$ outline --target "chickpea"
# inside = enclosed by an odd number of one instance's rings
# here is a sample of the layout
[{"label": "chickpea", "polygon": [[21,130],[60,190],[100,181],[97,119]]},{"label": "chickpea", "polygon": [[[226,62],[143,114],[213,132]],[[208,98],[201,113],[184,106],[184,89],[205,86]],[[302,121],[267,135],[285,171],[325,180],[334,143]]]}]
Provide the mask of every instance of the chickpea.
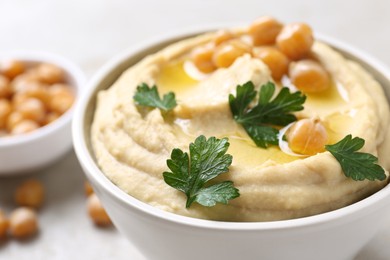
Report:
[{"label": "chickpea", "polygon": [[39,128],[41,126],[36,122],[32,120],[24,119],[23,120],[16,124],[14,126],[11,130],[11,134],[14,135],[16,135],[28,133],[35,130]]},{"label": "chickpea", "polygon": [[0,209],[0,240],[4,239],[7,235],[8,230],[9,226],[9,221],[4,212]]},{"label": "chickpea", "polygon": [[0,73],[11,79],[12,79],[21,74],[24,72],[25,68],[24,64],[20,61],[14,60],[8,60],[0,62]]},{"label": "chickpea", "polygon": [[224,42],[225,42],[234,38],[234,34],[227,30],[221,30],[217,32],[215,38],[214,37],[214,42],[215,46],[217,46]]},{"label": "chickpea", "polygon": [[209,73],[213,72],[216,68],[212,60],[214,49],[213,47],[206,46],[195,48],[191,55],[191,59],[194,64],[198,69],[200,71],[204,73]]},{"label": "chickpea", "polygon": [[256,46],[265,45],[270,45],[275,43],[275,40],[277,36],[282,29],[283,25],[275,19],[271,17],[265,16],[266,17],[261,17],[256,20],[250,25],[249,29],[249,33],[251,36],[253,40],[253,44]]},{"label": "chickpea", "polygon": [[94,223],[100,226],[106,226],[111,224],[111,220],[102,206],[100,201],[96,195],[95,192],[88,197],[87,202],[87,207],[89,215],[92,219]]},{"label": "chickpea", "polygon": [[326,129],[318,119],[303,119],[296,122],[289,130],[287,134],[287,138],[289,145],[290,149],[294,152],[301,154],[308,155],[314,155],[320,152],[324,152],[324,147],[328,141],[328,137]]},{"label": "chickpea", "polygon": [[26,101],[29,97],[22,92],[19,92],[14,94],[11,100],[13,108],[15,109]]},{"label": "chickpea", "polygon": [[59,83],[51,85],[48,89],[50,97],[53,97],[57,95],[72,95],[73,97],[72,87],[67,84]]},{"label": "chickpea", "polygon": [[310,51],[314,41],[312,30],[307,24],[301,23],[294,23],[284,26],[282,30],[277,37],[276,42],[279,49],[288,57],[293,60],[303,59]]},{"label": "chickpea", "polygon": [[263,48],[259,48],[254,51],[254,57],[258,57],[259,58],[267,65],[271,72],[272,76],[274,80],[278,81],[286,74],[288,70],[289,60],[285,55],[276,48],[272,47],[261,47]]},{"label": "chickpea", "polygon": [[20,91],[17,95],[20,94],[24,95],[26,97],[30,97],[38,99],[44,103],[44,104],[48,104],[50,99],[49,94],[48,87],[40,83],[36,82],[32,82],[31,84],[26,85],[24,89]]},{"label": "chickpea", "polygon": [[84,183],[84,187],[85,193],[87,197],[94,193],[94,191],[91,185],[88,181],[85,181]]},{"label": "chickpea", "polygon": [[64,78],[64,73],[62,69],[57,66],[53,64],[46,63],[42,63],[36,68],[38,76],[40,81],[45,83],[52,84],[61,82]]},{"label": "chickpea", "polygon": [[10,102],[6,99],[1,98],[0,101],[0,129],[1,129],[6,127],[6,123],[8,118],[12,111],[12,107]]},{"label": "chickpea", "polygon": [[37,73],[36,74],[35,70],[31,69],[29,71],[18,76],[12,81],[11,85],[14,92],[17,93],[24,90],[30,86],[30,85],[37,84],[42,84],[39,80]]},{"label": "chickpea", "polygon": [[7,98],[11,96],[12,94],[12,89],[10,83],[10,82],[7,77],[0,75],[0,98]]},{"label": "chickpea", "polygon": [[71,95],[56,95],[52,97],[49,103],[49,109],[60,114],[62,114],[66,112],[72,105],[74,101],[74,97]]},{"label": "chickpea", "polygon": [[13,111],[8,117],[6,124],[6,127],[8,131],[12,131],[13,128],[18,124],[24,120],[24,119],[23,115],[19,112],[15,111]]},{"label": "chickpea", "polygon": [[330,76],[324,68],[318,62],[311,60],[302,60],[297,62],[290,65],[289,72],[289,76],[293,84],[300,90],[306,93],[314,93],[323,91],[329,88],[331,84]]},{"label": "chickpea", "polygon": [[46,109],[42,101],[36,98],[26,98],[26,99],[15,107],[15,110],[21,113],[25,119],[29,119],[34,121],[38,123],[42,122],[44,120],[46,112]]},{"label": "chickpea", "polygon": [[14,237],[18,239],[24,239],[30,237],[38,232],[38,225],[37,216],[36,212],[32,209],[27,207],[20,207],[13,211],[10,216],[10,234]]},{"label": "chickpea", "polygon": [[66,96],[73,100],[74,100],[74,95],[72,91],[72,87],[66,84],[53,84],[49,89],[49,95],[50,99],[54,99],[58,96]]},{"label": "chickpea", "polygon": [[72,87],[67,84],[62,83],[66,76],[64,71],[59,67],[53,64],[44,63],[26,64],[20,61],[11,60],[11,61],[0,62],[0,137],[12,134],[20,134],[32,131],[55,120],[68,110],[74,102],[75,97],[72,91]]},{"label": "chickpea", "polygon": [[15,199],[16,203],[20,206],[26,206],[34,208],[38,208],[42,205],[44,198],[44,189],[42,183],[37,180],[35,180],[31,179],[24,182],[16,189],[15,194]]},{"label": "chickpea", "polygon": [[247,53],[251,53],[251,47],[245,43],[239,40],[230,40],[219,45],[216,49],[213,55],[213,61],[215,65],[219,68],[226,68],[233,64],[236,59],[241,56]]}]

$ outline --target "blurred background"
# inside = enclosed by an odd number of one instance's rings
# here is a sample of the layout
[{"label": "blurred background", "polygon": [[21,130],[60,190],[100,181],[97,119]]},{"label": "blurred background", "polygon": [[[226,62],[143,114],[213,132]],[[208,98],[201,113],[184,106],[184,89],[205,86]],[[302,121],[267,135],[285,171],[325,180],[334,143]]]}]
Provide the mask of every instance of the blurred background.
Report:
[{"label": "blurred background", "polygon": [[[390,0],[329,0],[325,1],[301,0],[290,1],[272,0],[189,0],[185,1],[175,0],[140,0],[0,0],[0,53],[12,50],[44,50],[62,55],[78,64],[88,77],[92,76],[100,67],[117,54],[127,49],[163,36],[187,30],[213,26],[217,27],[241,24],[248,24],[256,18],[263,15],[271,15],[285,23],[303,21],[311,25],[315,32],[328,35],[351,44],[379,59],[390,67],[390,14]],[[41,229],[39,236],[26,242],[10,241],[0,244],[0,259],[18,260],[27,259],[127,259],[144,260],[137,250],[113,228],[96,229],[86,215],[84,190],[83,189],[84,176],[72,150],[61,161],[45,170],[32,174],[45,184],[47,194],[45,207],[39,212]],[[383,260],[390,259],[390,250],[385,250],[390,241],[390,219],[389,224],[360,254],[357,259]],[[0,207],[10,210],[12,203],[12,193],[18,183],[28,177],[0,178]]]},{"label": "blurred background", "polygon": [[316,32],[320,32],[350,43],[380,58],[386,63],[390,64],[390,52],[386,51],[389,45],[390,36],[388,27],[390,19],[388,12],[390,8],[390,1],[384,0],[345,0],[341,1],[333,0],[321,1],[299,0],[292,1],[282,0],[238,0],[188,0],[184,1],[172,0],[146,0],[140,1],[129,0],[0,0],[0,51],[15,49],[41,49],[58,53],[67,57],[79,63],[89,76],[100,66],[114,55],[132,46],[165,34],[179,32],[189,28],[201,28],[205,26],[230,24],[247,23],[262,15],[272,15],[284,22],[304,21],[310,24]]}]

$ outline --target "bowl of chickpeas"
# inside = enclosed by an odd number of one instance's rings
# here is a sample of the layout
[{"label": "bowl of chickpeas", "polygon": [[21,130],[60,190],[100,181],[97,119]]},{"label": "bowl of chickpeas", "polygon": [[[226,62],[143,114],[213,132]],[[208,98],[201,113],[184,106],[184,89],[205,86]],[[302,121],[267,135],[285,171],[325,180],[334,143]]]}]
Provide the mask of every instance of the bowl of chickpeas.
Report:
[{"label": "bowl of chickpeas", "polygon": [[[123,141],[117,150],[115,145],[111,145],[109,153],[101,146],[94,150],[92,133],[98,111],[96,99],[101,100],[103,95],[98,92],[109,89],[127,70],[139,62],[145,57],[175,43],[205,33],[202,31],[175,35],[133,48],[114,59],[99,71],[89,83],[88,90],[77,105],[73,126],[73,137],[76,153],[85,173],[115,226],[149,259],[204,259],[332,259],[353,259],[364,245],[375,235],[389,216],[389,207],[390,188],[386,181],[383,188],[369,196],[337,209],[333,208],[321,213],[280,219],[235,221],[226,220],[229,213],[227,209],[221,210],[221,219],[199,219],[195,217],[189,217],[191,208],[186,208],[188,214],[175,214],[174,210],[179,207],[173,201],[172,197],[162,195],[165,188],[151,184],[162,175],[154,174],[150,179],[142,174],[142,179],[132,178],[132,173],[143,174],[148,167],[153,168],[157,162],[147,162],[145,168],[138,168],[134,164],[130,170],[126,171],[127,159],[132,156],[136,157],[136,153],[126,153],[120,159],[105,169],[103,163],[110,161],[123,146],[127,152],[130,146],[143,147],[138,151],[145,150],[154,156],[158,153],[142,146],[142,142],[136,142],[126,145],[127,136],[121,132],[117,135],[109,129],[110,139],[119,135]],[[308,93],[313,91],[312,84],[306,84],[313,77],[318,85],[316,90],[321,90],[327,79],[323,68],[307,56],[300,60],[302,54],[290,51],[290,47],[296,42],[305,44],[312,41],[311,33],[306,25],[299,25],[296,40],[288,34],[281,34],[278,50],[267,45],[275,44],[276,33],[271,32],[263,37],[257,37],[255,29],[249,31],[253,40],[262,45],[253,55],[260,58],[269,68],[275,81],[283,81],[284,76],[289,72],[289,80],[294,81],[294,85]],[[326,36],[317,35],[318,41],[329,45],[343,56],[361,65],[381,84],[386,95],[386,99],[390,101],[390,70],[375,59],[349,45]],[[247,52],[241,43],[232,42],[227,48],[221,48],[213,54],[206,46],[196,54],[191,62],[196,66],[196,76],[211,73],[219,68],[229,67],[237,56],[242,56]],[[261,214],[268,215],[281,212],[274,206],[279,202],[292,206],[285,211],[292,212],[295,204],[289,204],[290,199],[288,195],[284,198],[267,196],[265,200],[270,203],[268,210],[259,214],[256,210],[262,207],[261,202],[252,204],[252,207],[242,207],[243,211],[232,215],[237,219],[245,214],[252,214],[257,217]],[[324,183],[317,189],[316,182],[304,182],[293,191],[300,191],[305,184],[314,191],[313,196],[317,201],[316,207],[325,203],[317,202],[321,198],[331,199],[333,194],[319,195],[318,190],[325,187],[332,191],[337,188],[333,182]],[[151,200],[147,203],[131,193],[130,188],[122,188],[120,184],[121,178],[109,171],[117,166],[121,169],[117,171],[131,177],[124,182],[128,187],[133,186]],[[267,195],[275,190],[278,181],[271,181],[268,187],[265,180],[261,180],[257,182],[250,182],[249,187],[258,185]],[[287,164],[280,176],[283,184],[277,195],[288,194],[286,178],[290,173]],[[167,165],[178,170],[193,165],[191,161],[181,164],[167,158]],[[285,57],[280,55],[280,50],[291,59],[295,61],[294,66],[287,66]],[[185,186],[184,176],[175,175],[172,179]],[[248,203],[257,202],[259,192],[256,196],[246,197]],[[297,145],[295,152],[313,152],[302,149]],[[99,157],[99,152],[110,155],[108,159]],[[285,27],[294,33],[296,25]],[[264,21],[257,28],[262,26],[266,28],[269,20]],[[317,121],[313,120],[310,124],[317,130]],[[226,59],[214,59],[216,52],[220,58],[225,54]],[[302,195],[298,192],[292,194],[293,199]],[[240,196],[245,194],[245,186]],[[160,199],[167,204],[159,204]],[[354,241],[347,244],[341,241]],[[128,84],[118,85],[128,87]],[[270,176],[275,173],[270,171]],[[117,116],[124,121],[123,117]]]},{"label": "bowl of chickpeas", "polygon": [[7,175],[32,172],[48,165],[60,157],[72,147],[70,126],[73,107],[85,81],[85,75],[75,64],[59,56],[43,52],[9,52],[0,54],[0,175]]}]

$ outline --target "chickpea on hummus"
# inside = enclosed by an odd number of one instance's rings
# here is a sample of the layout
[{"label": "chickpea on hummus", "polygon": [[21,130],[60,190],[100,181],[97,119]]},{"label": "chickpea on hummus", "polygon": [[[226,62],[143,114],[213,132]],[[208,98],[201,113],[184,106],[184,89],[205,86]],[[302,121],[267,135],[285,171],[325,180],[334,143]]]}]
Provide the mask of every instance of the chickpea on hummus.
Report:
[{"label": "chickpea on hummus", "polygon": [[[207,33],[180,41],[146,57],[126,71],[110,88],[99,93],[91,133],[92,144],[98,165],[111,181],[128,194],[155,207],[178,214],[197,218],[226,221],[268,221],[290,219],[313,215],[340,208],[360,200],[379,190],[387,184],[390,160],[386,154],[390,153],[389,107],[380,84],[358,64],[347,59],[327,45],[314,39],[311,28],[307,24],[297,23],[284,25],[270,17],[262,17],[247,27]],[[175,147],[188,152],[188,145],[201,135],[228,138],[230,145],[227,152],[234,157],[228,173],[217,177],[223,180],[231,180],[241,194],[226,205],[218,204],[212,208],[194,204],[186,209],[186,196],[165,183],[162,173],[168,170],[166,162]],[[306,97],[303,110],[294,112],[297,121],[291,124],[285,135],[287,148],[277,145],[258,147],[241,124],[234,120],[229,104],[229,94],[236,95],[236,87],[250,81],[258,92],[260,87],[268,82],[275,83],[277,94],[284,85],[292,92],[301,91]],[[361,151],[378,157],[378,164],[385,169],[386,179],[382,181],[356,181],[346,177],[339,163],[324,147],[338,142],[348,135],[357,136],[365,140],[365,144]],[[169,113],[163,113],[158,109],[146,109],[137,105],[133,100],[138,84],[157,85],[160,94],[174,92],[178,105]]]}]

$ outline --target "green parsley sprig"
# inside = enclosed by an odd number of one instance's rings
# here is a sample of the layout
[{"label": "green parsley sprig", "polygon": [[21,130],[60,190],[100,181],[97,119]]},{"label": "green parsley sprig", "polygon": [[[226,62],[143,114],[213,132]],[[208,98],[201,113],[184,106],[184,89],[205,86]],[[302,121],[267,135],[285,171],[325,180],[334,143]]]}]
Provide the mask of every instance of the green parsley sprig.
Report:
[{"label": "green parsley sprig", "polygon": [[171,110],[177,105],[174,92],[170,92],[164,95],[162,99],[160,98],[156,85],[150,87],[145,83],[141,83],[143,84],[138,85],[136,91],[136,92],[133,98],[139,106],[140,105],[147,106],[149,107],[158,108],[163,111],[167,111]]},{"label": "green parsley sprig", "polygon": [[273,126],[285,126],[292,122],[296,121],[298,119],[292,113],[303,109],[303,104],[307,97],[300,92],[291,93],[287,87],[283,87],[273,100],[272,98],[275,92],[275,86],[272,82],[262,85],[259,92],[258,102],[255,106],[251,106],[251,103],[255,100],[257,93],[254,89],[254,84],[250,81],[242,85],[238,85],[236,89],[236,96],[229,94],[229,103],[231,111],[236,122],[242,125],[248,134],[252,139],[256,145],[263,148],[267,148],[270,144],[274,145],[278,145],[278,135],[279,131]]},{"label": "green parsley sprig", "polygon": [[232,162],[232,156],[226,153],[229,146],[228,138],[218,139],[214,137],[207,139],[201,134],[189,147],[189,155],[181,150],[176,148],[171,152],[171,159],[167,160],[168,168],[173,172],[163,172],[164,180],[167,184],[176,189],[183,192],[187,197],[186,207],[189,208],[194,201],[204,206],[210,207],[220,203],[227,204],[229,200],[236,198],[240,195],[238,189],[235,188],[232,181],[225,181],[218,183],[211,184],[209,182],[221,174],[229,171],[229,167]]},{"label": "green parsley sprig", "polygon": [[377,180],[384,181],[386,177],[384,170],[381,166],[377,164],[378,158],[371,154],[360,152],[356,152],[364,146],[365,140],[358,137],[352,138],[351,134],[347,136],[337,143],[332,145],[326,145],[325,148],[328,151],[334,156],[339,163],[345,175],[346,176],[351,178],[356,181],[361,181],[367,179],[372,181]]}]

